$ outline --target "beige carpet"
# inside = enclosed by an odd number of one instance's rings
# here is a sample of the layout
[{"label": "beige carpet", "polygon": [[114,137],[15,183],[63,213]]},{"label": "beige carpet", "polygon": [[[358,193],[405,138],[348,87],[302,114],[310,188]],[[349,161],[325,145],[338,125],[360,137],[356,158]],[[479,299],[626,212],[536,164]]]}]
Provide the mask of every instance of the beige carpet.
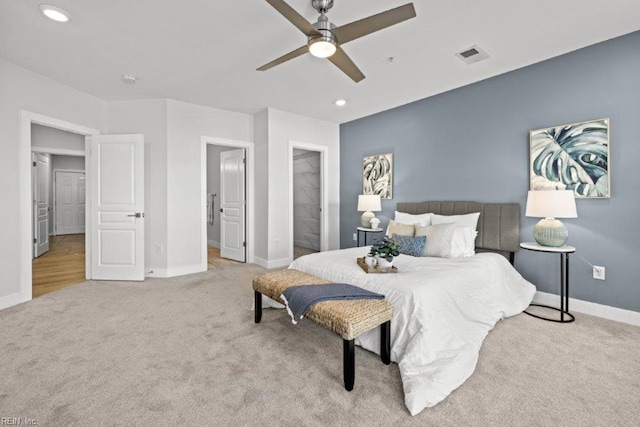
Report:
[{"label": "beige carpet", "polygon": [[41,425],[170,425],[181,423],[208,425],[382,425],[401,424],[444,425],[637,425],[640,418],[640,328],[580,315],[574,324],[557,325],[522,315],[500,322],[485,342],[475,374],[442,403],[412,418],[405,409],[397,364],[383,365],[377,356],[358,348],[356,354],[356,381],[353,393],[345,392],[342,382],[342,343],[338,337],[306,320],[294,326],[283,311],[266,309],[261,325],[253,324],[251,278],[263,269],[241,265],[217,268],[198,275],[168,280],[151,279],[142,283],[90,282],[56,292],[0,312],[0,417],[34,418]]}]

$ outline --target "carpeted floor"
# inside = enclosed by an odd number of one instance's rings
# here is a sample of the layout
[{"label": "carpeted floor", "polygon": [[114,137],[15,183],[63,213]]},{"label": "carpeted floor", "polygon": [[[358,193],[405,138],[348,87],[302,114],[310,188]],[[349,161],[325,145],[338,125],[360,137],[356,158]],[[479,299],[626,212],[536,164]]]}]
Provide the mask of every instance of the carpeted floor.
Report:
[{"label": "carpeted floor", "polygon": [[151,279],[141,283],[111,282],[90,282],[56,292],[0,312],[0,416],[35,419],[39,425],[138,425],[187,423],[205,425],[379,425],[404,424],[445,425],[637,425],[640,414],[640,328],[581,315],[571,324],[558,325],[521,315],[500,322],[485,341],[475,374],[442,403],[412,418],[404,407],[401,381],[396,363],[385,367],[378,356],[358,348],[356,352],[356,384],[351,394],[342,385],[342,342],[337,336],[306,320],[294,327],[282,310],[265,310],[261,325],[253,324],[251,278],[264,270],[254,265],[220,267],[201,274],[169,280]]}]

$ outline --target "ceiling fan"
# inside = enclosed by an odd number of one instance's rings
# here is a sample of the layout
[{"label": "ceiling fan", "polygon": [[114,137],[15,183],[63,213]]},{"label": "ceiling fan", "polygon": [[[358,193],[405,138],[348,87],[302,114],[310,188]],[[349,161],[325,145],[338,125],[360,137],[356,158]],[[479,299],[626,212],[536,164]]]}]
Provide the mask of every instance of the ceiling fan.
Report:
[{"label": "ceiling fan", "polygon": [[341,45],[412,18],[417,17],[413,4],[409,3],[369,17],[338,27],[331,23],[326,15],[333,5],[334,0],[312,0],[312,6],[321,14],[317,22],[312,24],[308,21],[283,0],[265,0],[295,26],[307,36],[307,44],[264,65],[256,70],[264,71],[309,52],[316,57],[326,58],[357,83],[366,77],[344,51]]}]

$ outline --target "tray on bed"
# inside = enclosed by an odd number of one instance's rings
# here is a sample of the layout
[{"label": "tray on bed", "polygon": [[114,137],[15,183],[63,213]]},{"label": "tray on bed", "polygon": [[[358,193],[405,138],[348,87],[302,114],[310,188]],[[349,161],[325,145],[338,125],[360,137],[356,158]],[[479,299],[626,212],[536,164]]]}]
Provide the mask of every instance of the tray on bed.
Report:
[{"label": "tray on bed", "polygon": [[380,268],[377,266],[373,268],[370,268],[366,265],[364,257],[361,257],[357,258],[357,264],[367,273],[397,273],[398,269],[394,266],[390,267],[392,268],[384,269]]}]

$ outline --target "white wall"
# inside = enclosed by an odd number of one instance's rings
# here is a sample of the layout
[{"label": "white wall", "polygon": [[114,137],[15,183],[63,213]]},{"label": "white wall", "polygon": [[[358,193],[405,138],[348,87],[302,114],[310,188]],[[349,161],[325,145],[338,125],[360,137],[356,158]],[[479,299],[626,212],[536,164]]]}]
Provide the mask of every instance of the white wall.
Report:
[{"label": "white wall", "polygon": [[328,246],[327,250],[339,249],[339,237],[340,229],[339,218],[340,188],[339,172],[340,164],[340,146],[339,125],[273,109],[268,109],[268,118],[269,202],[268,249],[269,268],[288,264],[292,259],[290,228],[289,197],[289,145],[290,141],[324,146],[328,147],[327,159],[329,172],[328,183]]},{"label": "white wall", "polygon": [[173,100],[167,100],[167,121],[168,197],[167,210],[168,238],[167,267],[170,275],[185,274],[202,271],[202,236],[204,224],[201,220],[201,208],[207,200],[201,200],[202,154],[202,136],[206,136],[248,142],[253,142],[253,116],[191,104]]},{"label": "white wall", "polygon": [[167,235],[167,184],[168,180],[167,167],[167,100],[116,101],[107,103],[107,133],[122,134],[143,134],[145,142],[145,171],[144,175],[145,183],[145,268],[147,272],[154,271],[151,275],[164,276],[167,268],[167,253],[169,249]]},{"label": "white wall", "polygon": [[79,151],[85,151],[85,137],[74,133],[46,126],[35,124],[31,124],[31,137],[32,147],[39,148],[61,149]]},{"label": "white wall", "polygon": [[27,296],[20,293],[20,262],[21,250],[17,249],[24,245],[31,245],[29,241],[22,242],[20,235],[22,221],[30,221],[30,218],[20,218],[19,185],[19,145],[20,137],[19,124],[20,110],[26,110],[99,130],[104,129],[105,103],[101,100],[4,60],[0,58],[0,154],[0,182],[4,183],[0,188],[0,195],[4,208],[0,210],[0,235],[5,243],[0,246],[0,309],[26,300]]},{"label": "white wall", "polygon": [[268,110],[265,109],[254,116],[254,141],[256,162],[255,165],[255,203],[256,208],[255,227],[255,247],[254,252],[255,258],[255,262],[263,266],[267,266],[269,258],[268,244],[269,242],[269,218],[268,214],[269,194],[269,164],[268,160],[269,144],[269,117]]}]

